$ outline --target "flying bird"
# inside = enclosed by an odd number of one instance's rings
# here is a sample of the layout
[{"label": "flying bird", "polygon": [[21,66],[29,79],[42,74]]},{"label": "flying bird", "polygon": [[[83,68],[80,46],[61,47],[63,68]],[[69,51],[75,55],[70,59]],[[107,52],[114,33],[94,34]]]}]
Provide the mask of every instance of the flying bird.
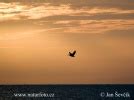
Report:
[{"label": "flying bird", "polygon": [[71,57],[75,57],[76,51],[76,49],[73,53],[69,52],[69,56]]}]

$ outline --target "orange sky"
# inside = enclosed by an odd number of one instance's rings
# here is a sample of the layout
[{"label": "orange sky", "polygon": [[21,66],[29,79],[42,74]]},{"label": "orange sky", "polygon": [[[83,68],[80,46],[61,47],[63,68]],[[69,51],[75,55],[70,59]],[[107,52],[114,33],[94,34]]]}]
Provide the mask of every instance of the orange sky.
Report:
[{"label": "orange sky", "polygon": [[[72,0],[74,1],[66,0],[33,0],[29,1],[17,0],[0,0],[0,84],[104,84],[109,83],[114,84],[129,83],[134,83],[134,76],[133,72],[134,68],[134,26],[134,1],[130,0],[101,0],[101,2],[98,0]],[[67,53],[74,50],[78,51],[75,58],[70,58]]]}]

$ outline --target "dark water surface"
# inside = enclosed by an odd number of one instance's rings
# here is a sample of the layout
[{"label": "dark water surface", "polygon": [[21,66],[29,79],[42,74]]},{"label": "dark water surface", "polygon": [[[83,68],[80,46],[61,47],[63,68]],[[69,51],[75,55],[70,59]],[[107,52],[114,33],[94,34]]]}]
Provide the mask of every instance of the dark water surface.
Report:
[{"label": "dark water surface", "polygon": [[134,85],[0,85],[0,100],[134,100]]}]

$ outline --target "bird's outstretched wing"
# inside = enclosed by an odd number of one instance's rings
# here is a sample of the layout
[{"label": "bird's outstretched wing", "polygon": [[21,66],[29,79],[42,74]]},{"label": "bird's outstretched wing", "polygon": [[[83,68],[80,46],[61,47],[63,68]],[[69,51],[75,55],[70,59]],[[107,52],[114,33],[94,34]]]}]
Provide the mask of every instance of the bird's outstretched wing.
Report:
[{"label": "bird's outstretched wing", "polygon": [[74,55],[75,55],[76,51],[76,50],[71,54]]}]

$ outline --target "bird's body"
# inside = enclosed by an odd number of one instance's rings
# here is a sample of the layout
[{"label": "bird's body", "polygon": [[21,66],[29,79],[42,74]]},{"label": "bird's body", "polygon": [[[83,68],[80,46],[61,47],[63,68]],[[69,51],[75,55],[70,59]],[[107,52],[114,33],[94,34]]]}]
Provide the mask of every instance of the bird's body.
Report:
[{"label": "bird's body", "polygon": [[69,52],[69,56],[71,57],[75,57],[76,51],[76,49],[73,53]]}]

